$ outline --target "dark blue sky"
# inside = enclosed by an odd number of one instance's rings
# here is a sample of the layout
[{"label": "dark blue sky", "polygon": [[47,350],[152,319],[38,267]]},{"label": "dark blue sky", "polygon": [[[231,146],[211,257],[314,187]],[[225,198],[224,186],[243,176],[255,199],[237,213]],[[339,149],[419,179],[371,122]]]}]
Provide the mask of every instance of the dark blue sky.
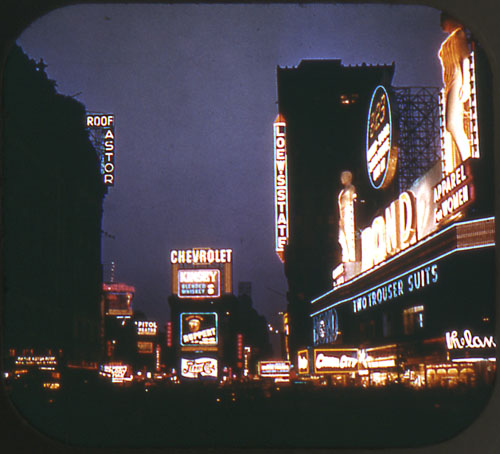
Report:
[{"label": "dark blue sky", "polygon": [[276,66],[297,66],[302,59],[341,59],[344,65],[396,63],[394,86],[441,86],[441,78],[437,52],[444,35],[439,28],[439,11],[427,7],[343,5],[80,5],[59,9],[37,20],[19,37],[18,42],[31,58],[45,60],[49,77],[57,81],[59,93],[76,96],[89,111],[114,113],[116,117],[116,184],[105,198],[103,229],[117,239],[103,238],[103,260],[106,270],[113,259],[116,263],[116,279],[136,286],[135,307],[161,322],[168,318],[167,298],[170,293],[169,249],[207,246],[233,249],[235,290],[239,281],[252,281],[254,306],[272,322],[277,312],[285,309],[286,282],[282,265],[274,251],[273,139],[272,124],[277,114]]}]

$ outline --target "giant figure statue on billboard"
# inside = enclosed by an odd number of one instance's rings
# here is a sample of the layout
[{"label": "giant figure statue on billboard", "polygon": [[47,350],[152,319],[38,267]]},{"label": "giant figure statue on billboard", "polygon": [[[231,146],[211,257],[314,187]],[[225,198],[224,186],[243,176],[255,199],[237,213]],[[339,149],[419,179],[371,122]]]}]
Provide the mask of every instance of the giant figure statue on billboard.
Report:
[{"label": "giant figure statue on billboard", "polygon": [[470,53],[465,33],[462,25],[455,19],[442,12],[441,17],[441,26],[444,32],[450,34],[442,44],[439,53],[439,57],[441,62],[444,87],[444,97],[445,127],[451,136],[453,144],[449,143],[445,146],[445,150],[443,158],[445,172],[450,173],[462,162],[471,157],[471,146],[464,127],[465,112],[469,110],[463,105],[470,99],[470,66],[469,57]]},{"label": "giant figure statue on billboard", "polygon": [[340,192],[338,197],[339,215],[339,242],[342,248],[342,262],[356,262],[355,245],[355,235],[354,212],[354,202],[357,197],[355,186],[352,183],[352,173],[349,171],[343,171],[341,174],[341,181],[343,188]]}]

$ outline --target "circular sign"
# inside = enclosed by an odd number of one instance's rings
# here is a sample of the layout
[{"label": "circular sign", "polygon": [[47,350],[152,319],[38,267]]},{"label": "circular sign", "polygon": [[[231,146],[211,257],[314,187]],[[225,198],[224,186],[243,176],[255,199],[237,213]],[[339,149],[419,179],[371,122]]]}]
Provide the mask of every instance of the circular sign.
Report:
[{"label": "circular sign", "polygon": [[397,147],[393,146],[392,139],[393,131],[391,117],[391,108],[387,91],[384,86],[378,85],[373,93],[370,105],[368,118],[366,155],[367,169],[370,182],[375,189],[381,189],[386,187],[392,180],[395,174],[397,159]]}]

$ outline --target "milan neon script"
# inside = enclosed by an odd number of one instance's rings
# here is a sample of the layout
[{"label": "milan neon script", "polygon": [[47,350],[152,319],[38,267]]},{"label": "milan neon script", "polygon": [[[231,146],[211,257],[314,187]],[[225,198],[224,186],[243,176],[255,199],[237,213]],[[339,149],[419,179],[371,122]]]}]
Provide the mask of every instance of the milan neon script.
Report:
[{"label": "milan neon script", "polygon": [[462,338],[458,338],[458,331],[446,332],[446,342],[448,350],[470,348],[477,349],[497,347],[492,335],[488,337],[484,336],[482,339],[478,336],[473,336],[470,330],[464,330]]}]

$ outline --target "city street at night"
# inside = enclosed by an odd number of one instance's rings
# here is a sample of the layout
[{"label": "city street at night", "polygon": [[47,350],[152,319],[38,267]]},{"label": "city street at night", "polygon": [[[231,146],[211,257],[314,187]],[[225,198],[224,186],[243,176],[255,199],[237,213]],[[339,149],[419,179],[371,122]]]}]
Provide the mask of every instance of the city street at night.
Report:
[{"label": "city street at night", "polygon": [[114,447],[283,447],[416,447],[443,441],[458,434],[475,420],[487,403],[491,392],[491,388],[480,388],[453,390],[413,390],[396,387],[372,389],[317,387],[302,383],[278,386],[257,382],[223,386],[192,384],[169,385],[159,384],[146,387],[142,384],[125,387],[118,387],[75,384],[52,393],[27,392],[23,389],[14,391],[12,397],[26,419],[41,432],[57,440],[81,446]]}]

